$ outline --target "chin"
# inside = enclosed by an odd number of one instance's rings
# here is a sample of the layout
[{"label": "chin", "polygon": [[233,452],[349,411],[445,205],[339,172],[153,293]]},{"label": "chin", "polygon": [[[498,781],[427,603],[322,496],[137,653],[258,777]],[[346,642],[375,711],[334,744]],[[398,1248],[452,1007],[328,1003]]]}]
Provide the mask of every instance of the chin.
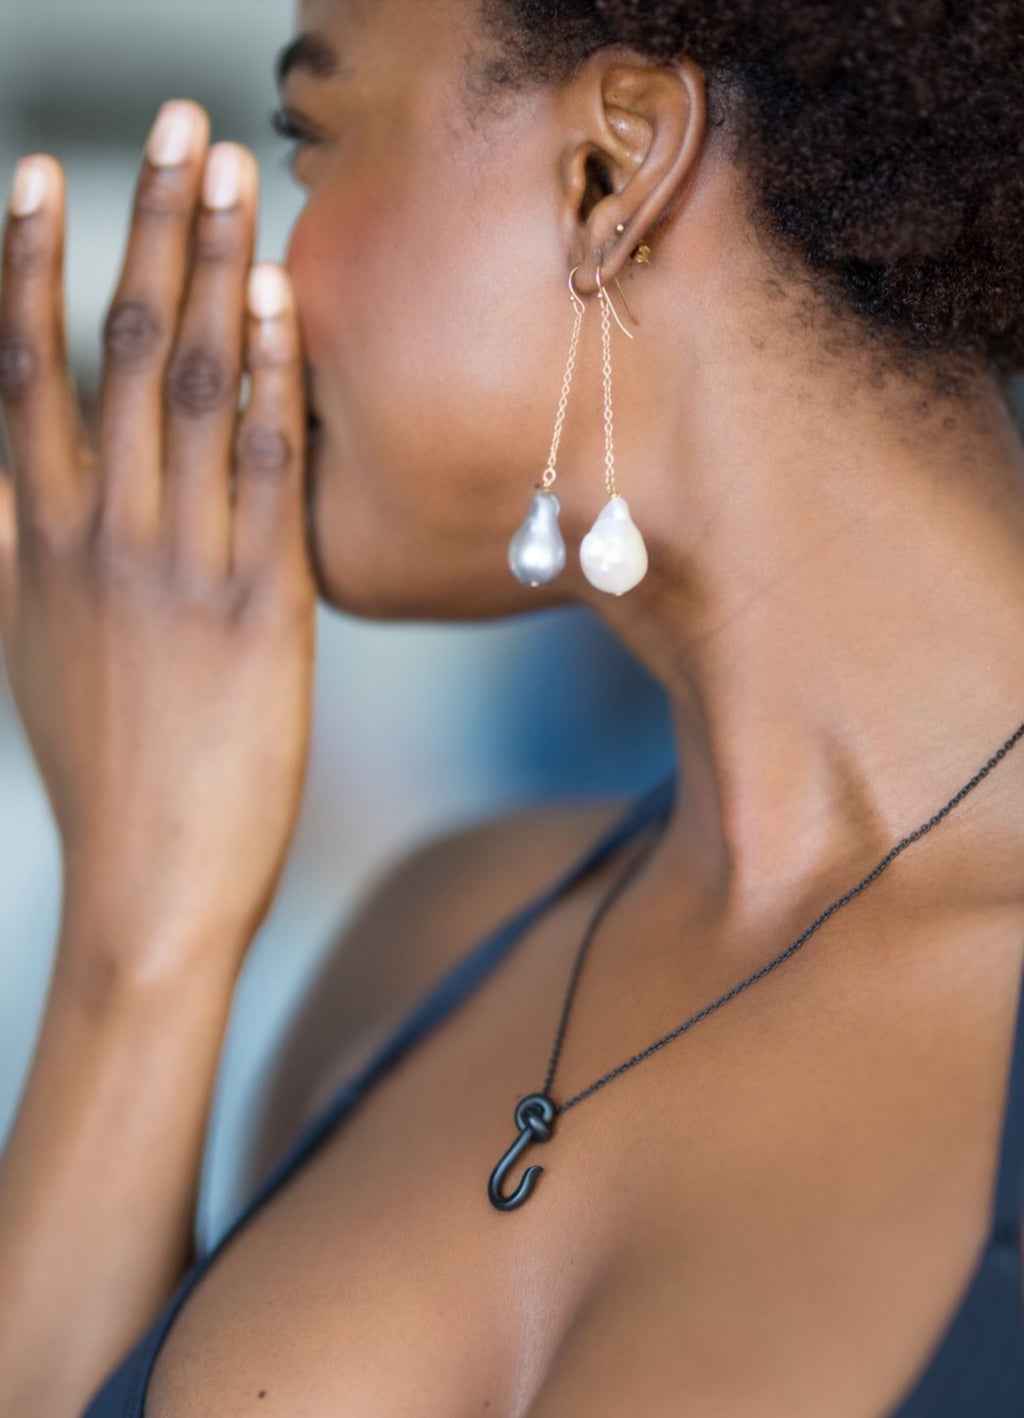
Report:
[{"label": "chin", "polygon": [[394,621],[471,622],[505,618],[567,603],[568,597],[550,588],[527,589],[517,584],[508,568],[504,547],[490,540],[485,548],[480,537],[463,542],[421,529],[407,531],[359,496],[349,479],[331,478],[323,447],[313,444],[307,483],[306,524],[309,555],[320,601],[334,610],[369,620]]}]

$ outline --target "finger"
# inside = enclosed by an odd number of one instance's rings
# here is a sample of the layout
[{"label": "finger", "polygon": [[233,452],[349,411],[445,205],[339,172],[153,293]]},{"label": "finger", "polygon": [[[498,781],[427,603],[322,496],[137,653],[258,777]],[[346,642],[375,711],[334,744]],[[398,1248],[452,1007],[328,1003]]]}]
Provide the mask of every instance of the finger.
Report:
[{"label": "finger", "polygon": [[19,510],[35,524],[63,518],[77,502],[80,492],[76,403],[67,363],[64,318],[63,272],[65,187],[62,169],[53,157],[34,155],[20,161],[13,182],[4,239],[2,289],[0,296],[0,390],[14,466],[20,489]]},{"label": "finger", "polygon": [[129,533],[150,533],[158,525],[161,499],[163,435],[163,384],[174,341],[187,276],[192,226],[210,128],[204,111],[190,102],[172,101],[161,109],[150,136],[138,184],[128,243],[120,279],[104,328],[105,364],[100,398],[99,439],[104,471],[104,518],[107,524]]},{"label": "finger", "polygon": [[240,583],[251,586],[279,575],[292,576],[309,566],[305,538],[305,446],[306,416],[300,339],[293,296],[286,272],[280,266],[264,264],[254,268],[250,279],[247,366],[251,374],[251,394],[238,430],[235,459],[234,576]]},{"label": "finger", "polygon": [[231,564],[231,456],[238,416],[239,390],[245,352],[246,284],[252,260],[258,179],[255,161],[247,150],[233,143],[216,144],[210,151],[196,224],[192,269],[165,388],[166,443],[163,500],[164,533],[179,559],[202,571],[227,575]]},{"label": "finger", "polygon": [[12,479],[6,472],[0,470],[0,630],[7,639],[12,621],[17,560],[17,519],[15,491]]}]

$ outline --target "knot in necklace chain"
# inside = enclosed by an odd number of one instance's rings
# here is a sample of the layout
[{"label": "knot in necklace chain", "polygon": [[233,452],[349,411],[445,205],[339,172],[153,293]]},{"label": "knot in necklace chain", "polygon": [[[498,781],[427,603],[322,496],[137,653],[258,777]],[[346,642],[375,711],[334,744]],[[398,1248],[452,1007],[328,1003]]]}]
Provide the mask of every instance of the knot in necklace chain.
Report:
[{"label": "knot in necklace chain", "polygon": [[645,1061],[709,1015],[770,974],[799,950],[835,913],[866,889],[899,855],[944,819],[996,766],[1024,736],[1024,723],[943,807],[898,843],[856,884],[834,901],[782,952],[638,1053],[628,1058],[559,1105],[550,1096],[575,993],[590,944],[607,913],[652,854],[670,818],[667,812],[640,852],[634,855],[603,896],[587,927],[574,961],[543,1088],[520,1099],[513,1116],[519,1135],[491,1173],[487,1194],[494,1207],[504,1211],[516,1209],[529,1198],[544,1168],[530,1165],[511,1194],[504,1191],[505,1179],[513,1166],[530,1145],[551,1141],[556,1120],[628,1070]]}]

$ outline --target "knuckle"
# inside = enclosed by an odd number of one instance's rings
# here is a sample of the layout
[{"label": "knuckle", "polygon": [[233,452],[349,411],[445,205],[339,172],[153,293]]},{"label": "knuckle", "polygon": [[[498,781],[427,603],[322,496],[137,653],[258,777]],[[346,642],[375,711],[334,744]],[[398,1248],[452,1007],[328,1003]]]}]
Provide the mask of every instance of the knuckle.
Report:
[{"label": "knuckle", "polygon": [[110,515],[100,515],[96,519],[91,531],[88,545],[90,566],[95,578],[105,584],[115,585],[137,579],[139,556],[136,548]]},{"label": "knuckle", "polygon": [[53,256],[53,244],[44,220],[38,215],[12,219],[8,228],[6,248],[6,263],[9,271],[21,275],[31,274],[41,269],[51,267]]},{"label": "knuckle", "polygon": [[192,256],[195,264],[238,264],[248,258],[248,244],[245,234],[231,212],[225,213],[206,213],[199,223],[192,246]]},{"label": "knuckle", "polygon": [[278,476],[284,474],[293,466],[294,450],[290,441],[285,434],[278,430],[257,424],[242,427],[237,438],[235,452],[236,462],[241,472],[262,475]]},{"label": "knuckle", "polygon": [[135,205],[136,218],[158,222],[183,220],[191,215],[193,202],[187,173],[174,168],[160,167],[147,163],[140,176]]},{"label": "knuckle", "polygon": [[56,575],[59,568],[73,559],[81,541],[79,521],[48,505],[47,500],[37,497],[25,497],[19,510],[19,542],[27,562],[39,577]]},{"label": "knuckle", "polygon": [[226,359],[211,351],[197,347],[181,351],[173,361],[167,377],[167,400],[172,409],[190,418],[199,418],[220,410],[233,399],[238,380]]},{"label": "knuckle", "polygon": [[39,355],[33,345],[20,332],[4,328],[0,333],[0,398],[9,401],[15,401],[26,394],[35,381],[40,365]]},{"label": "knuckle", "polygon": [[159,537],[145,534],[130,526],[105,506],[95,518],[85,545],[83,558],[84,574],[96,597],[111,602],[129,602],[135,606],[156,606],[176,596],[175,573],[171,551],[163,545]]},{"label": "knuckle", "polygon": [[125,299],[114,304],[106,320],[104,330],[104,347],[108,359],[113,366],[122,370],[130,370],[147,365],[159,349],[163,338],[163,324],[156,311],[144,302]]},{"label": "knuckle", "polygon": [[191,613],[208,624],[233,627],[239,617],[239,588],[229,576],[184,552],[183,548],[168,542],[158,567],[155,582],[155,592],[165,604],[173,606],[177,612]]},{"label": "knuckle", "polygon": [[232,630],[242,629],[246,626],[250,603],[250,592],[248,587],[236,580],[229,578],[222,583],[220,590],[222,611],[226,622]]},{"label": "knuckle", "polygon": [[240,608],[242,617],[246,622],[281,635],[285,641],[293,643],[297,636],[306,631],[315,617],[317,602],[315,592],[304,578],[295,576],[288,565],[277,565],[274,570],[259,578],[248,588],[245,599]]}]

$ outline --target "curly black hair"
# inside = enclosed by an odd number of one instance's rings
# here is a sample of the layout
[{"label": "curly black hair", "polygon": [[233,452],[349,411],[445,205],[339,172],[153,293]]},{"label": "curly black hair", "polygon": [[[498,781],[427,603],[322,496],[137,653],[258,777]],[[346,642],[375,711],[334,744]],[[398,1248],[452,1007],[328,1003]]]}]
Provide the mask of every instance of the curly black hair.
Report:
[{"label": "curly black hair", "polygon": [[488,82],[496,88],[569,78],[593,52],[620,43],[658,63],[689,55],[706,73],[711,121],[731,134],[734,157],[746,174],[752,224],[782,270],[810,277],[813,292],[859,339],[870,338],[891,364],[916,377],[928,370],[939,393],[964,393],[980,363],[1007,381],[1024,369],[1024,3],[1020,0],[558,0],[481,0],[485,19],[501,45],[488,67]]}]

